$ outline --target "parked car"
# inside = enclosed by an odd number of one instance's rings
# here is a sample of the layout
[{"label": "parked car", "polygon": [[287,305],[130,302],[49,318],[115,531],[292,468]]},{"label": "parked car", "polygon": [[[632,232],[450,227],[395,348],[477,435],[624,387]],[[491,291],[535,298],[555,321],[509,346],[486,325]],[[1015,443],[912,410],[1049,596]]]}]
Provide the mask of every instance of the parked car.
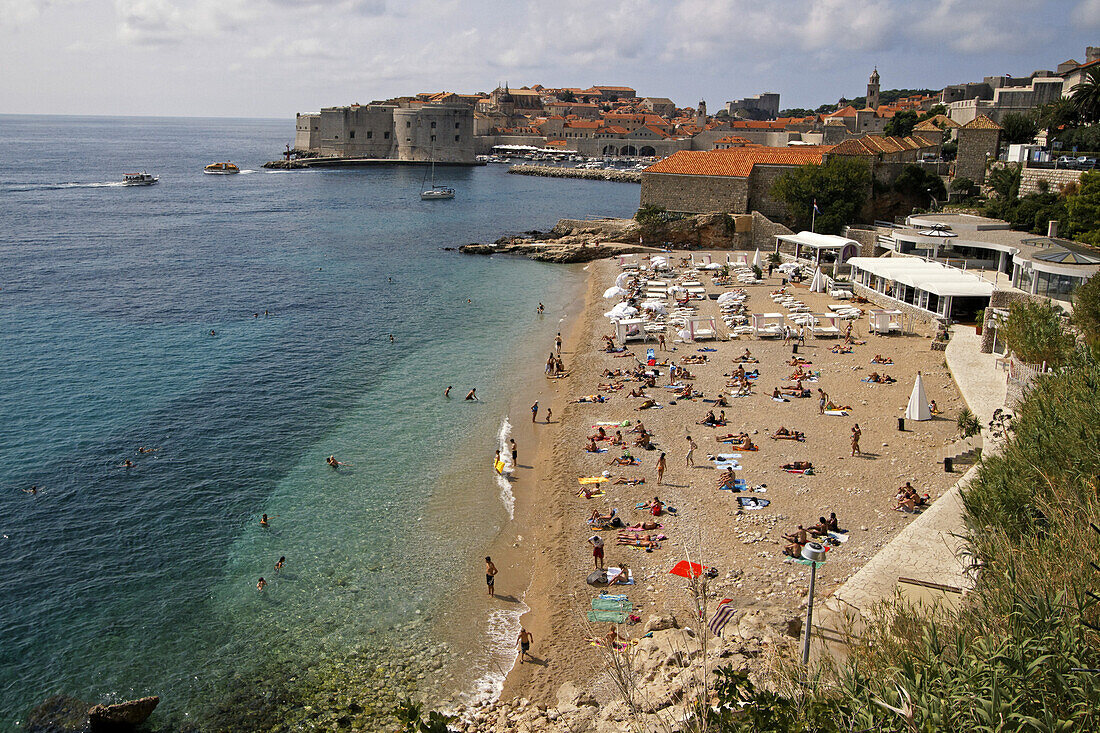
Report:
[{"label": "parked car", "polygon": [[1097,159],[1092,157],[1085,156],[1077,157],[1077,167],[1083,169],[1091,169],[1096,167]]},{"label": "parked car", "polygon": [[1076,167],[1077,163],[1077,157],[1067,155],[1063,155],[1058,158],[1056,162],[1056,167]]}]

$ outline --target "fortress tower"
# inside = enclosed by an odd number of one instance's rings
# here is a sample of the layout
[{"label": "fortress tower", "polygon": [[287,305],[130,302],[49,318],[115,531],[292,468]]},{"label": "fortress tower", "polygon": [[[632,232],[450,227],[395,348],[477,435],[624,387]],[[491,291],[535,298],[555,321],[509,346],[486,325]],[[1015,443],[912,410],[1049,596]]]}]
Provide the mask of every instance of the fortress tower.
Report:
[{"label": "fortress tower", "polygon": [[866,101],[866,106],[871,109],[876,110],[879,105],[880,89],[880,78],[876,66],[870,76],[867,88]]},{"label": "fortress tower", "polygon": [[702,128],[706,126],[707,120],[706,102],[701,100],[698,107],[696,119],[696,125]]}]

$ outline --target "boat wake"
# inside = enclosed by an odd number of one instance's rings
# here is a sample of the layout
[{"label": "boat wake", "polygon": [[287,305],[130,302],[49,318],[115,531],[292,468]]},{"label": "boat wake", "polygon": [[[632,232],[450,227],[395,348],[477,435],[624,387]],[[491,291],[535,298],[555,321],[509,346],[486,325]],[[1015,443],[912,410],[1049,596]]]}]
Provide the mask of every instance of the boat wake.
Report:
[{"label": "boat wake", "polygon": [[515,498],[511,486],[511,480],[514,474],[515,466],[511,460],[511,449],[509,443],[512,433],[512,425],[506,416],[502,422],[498,435],[498,447],[500,451],[501,460],[505,462],[504,472],[496,476],[497,483],[500,490],[500,498],[509,515],[509,519],[514,519],[514,510]]},{"label": "boat wake", "polygon": [[120,181],[113,182],[99,182],[79,183],[75,182],[63,183],[17,184],[6,186],[2,189],[7,192],[25,192],[49,190],[61,190],[79,188],[104,188],[125,187],[124,183]]}]

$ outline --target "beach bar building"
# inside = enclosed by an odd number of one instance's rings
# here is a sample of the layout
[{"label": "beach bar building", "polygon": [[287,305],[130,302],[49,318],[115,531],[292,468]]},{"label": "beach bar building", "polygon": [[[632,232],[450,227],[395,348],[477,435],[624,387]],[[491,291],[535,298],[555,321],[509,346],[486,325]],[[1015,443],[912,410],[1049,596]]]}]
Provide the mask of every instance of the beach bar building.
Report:
[{"label": "beach bar building", "polygon": [[858,286],[862,286],[898,303],[944,318],[961,321],[973,321],[978,311],[987,308],[994,289],[994,283],[974,274],[940,263],[913,257],[856,257],[847,261],[851,268],[851,281]]},{"label": "beach bar building", "polygon": [[795,259],[810,262],[817,268],[831,264],[833,276],[838,273],[838,268],[851,258],[859,254],[861,246],[857,241],[839,236],[803,231],[796,234],[776,236],[776,253],[785,244],[793,247],[793,255]]}]

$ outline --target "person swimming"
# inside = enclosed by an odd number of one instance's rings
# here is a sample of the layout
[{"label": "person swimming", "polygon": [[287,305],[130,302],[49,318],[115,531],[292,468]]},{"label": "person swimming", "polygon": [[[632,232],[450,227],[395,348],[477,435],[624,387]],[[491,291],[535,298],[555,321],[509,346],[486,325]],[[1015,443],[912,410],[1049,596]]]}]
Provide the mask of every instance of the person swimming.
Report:
[{"label": "person swimming", "polygon": [[468,393],[465,398],[466,401],[480,401],[476,394],[476,388],[472,388]]},{"label": "person swimming", "polygon": [[268,514],[264,513],[259,523],[261,527],[268,527],[269,525]]}]

